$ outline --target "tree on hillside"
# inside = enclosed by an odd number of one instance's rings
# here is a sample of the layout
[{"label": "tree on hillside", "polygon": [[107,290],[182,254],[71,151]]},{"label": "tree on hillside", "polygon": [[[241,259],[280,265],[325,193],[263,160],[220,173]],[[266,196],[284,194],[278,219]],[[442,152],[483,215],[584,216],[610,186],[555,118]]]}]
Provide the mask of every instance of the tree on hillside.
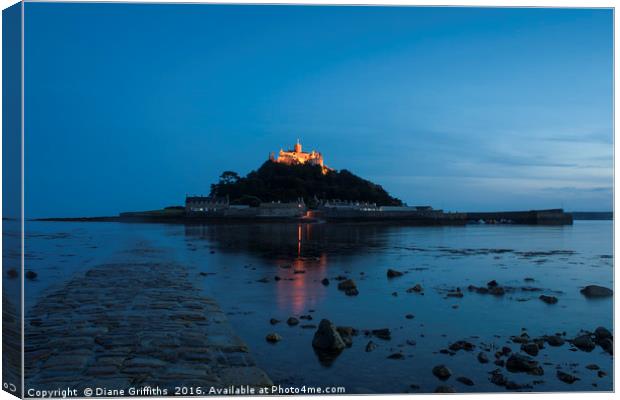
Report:
[{"label": "tree on hillside", "polygon": [[237,172],[231,171],[225,171],[220,175],[219,182],[221,184],[227,185],[230,184],[234,184],[238,182],[240,178],[240,177]]}]

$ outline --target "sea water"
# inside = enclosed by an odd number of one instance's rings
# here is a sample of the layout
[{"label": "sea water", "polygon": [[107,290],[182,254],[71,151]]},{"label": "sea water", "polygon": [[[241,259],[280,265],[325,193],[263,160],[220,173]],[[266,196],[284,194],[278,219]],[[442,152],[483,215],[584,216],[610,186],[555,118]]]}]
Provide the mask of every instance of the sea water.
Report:
[{"label": "sea water", "polygon": [[[161,252],[161,261],[185,264],[195,284],[220,304],[239,336],[247,343],[258,364],[276,383],[285,387],[343,387],[347,393],[432,392],[439,385],[450,385],[458,391],[505,391],[489,381],[489,372],[497,368],[513,382],[532,385],[534,391],[612,390],[613,358],[598,346],[592,352],[574,351],[568,343],[560,347],[545,346],[535,358],[545,370],[543,377],[509,372],[493,363],[494,351],[506,346],[517,353],[520,346],[509,339],[526,331],[531,338],[560,333],[570,340],[582,330],[592,331],[599,326],[613,329],[613,298],[587,299],[578,291],[586,285],[595,284],[613,288],[612,221],[577,221],[571,226],[468,225],[463,227],[415,227],[374,224],[236,224],[198,225],[61,222],[26,222],[26,269],[37,273],[36,279],[26,281],[25,312],[50,291],[59,288],[70,279],[101,263],[132,262],[130,249],[148,246]],[[312,338],[321,319],[327,319],[339,326],[351,326],[359,331],[352,346],[327,363],[312,348]],[[491,279],[510,289],[503,297],[467,291],[468,285],[485,286]],[[354,279],[360,293],[350,297],[336,287],[343,277]],[[440,352],[459,339],[475,344],[474,351]],[[451,379],[440,382],[430,370],[441,363],[452,371]],[[391,341],[365,335],[366,330],[390,328]],[[581,378],[570,386],[556,378],[557,369]],[[484,348],[491,349],[489,364],[480,364],[475,356]],[[558,298],[557,304],[546,304],[537,297],[544,293]],[[273,331],[283,337],[279,343],[268,343],[264,337]],[[608,374],[603,377],[584,366],[595,363]],[[402,277],[387,278],[388,268],[403,272]],[[288,317],[303,317],[297,326],[286,325]],[[472,387],[462,384],[456,377],[467,377],[475,383]],[[406,292],[417,283],[423,287],[423,293]],[[446,297],[447,292],[462,291],[463,298]],[[369,340],[378,346],[371,352],[365,350]],[[393,353],[403,353],[403,359],[387,358]],[[271,325],[271,318],[282,321]]]}]

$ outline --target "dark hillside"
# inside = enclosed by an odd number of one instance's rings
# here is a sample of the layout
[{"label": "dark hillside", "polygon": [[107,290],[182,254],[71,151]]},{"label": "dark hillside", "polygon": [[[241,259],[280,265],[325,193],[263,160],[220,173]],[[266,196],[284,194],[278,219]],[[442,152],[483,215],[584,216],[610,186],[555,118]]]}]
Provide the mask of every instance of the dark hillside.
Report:
[{"label": "dark hillside", "polygon": [[307,204],[311,204],[314,198],[323,199],[355,200],[371,202],[380,205],[399,205],[403,203],[398,199],[390,196],[381,186],[361,178],[346,170],[336,171],[329,171],[324,175],[319,166],[307,165],[288,165],[267,161],[258,169],[251,172],[245,177],[240,177],[236,172],[226,171],[220,176],[220,182],[211,186],[211,195],[224,196],[228,195],[232,203],[256,205],[260,202],[282,201],[283,202],[294,201],[299,198],[303,198]]}]

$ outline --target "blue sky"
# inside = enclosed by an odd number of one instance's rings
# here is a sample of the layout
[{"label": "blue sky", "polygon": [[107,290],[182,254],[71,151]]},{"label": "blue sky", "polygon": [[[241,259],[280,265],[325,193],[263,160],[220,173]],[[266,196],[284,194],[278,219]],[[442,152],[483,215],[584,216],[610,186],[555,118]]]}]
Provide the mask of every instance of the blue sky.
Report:
[{"label": "blue sky", "polygon": [[112,215],[125,210],[153,209],[184,202],[184,195],[206,193],[223,169],[245,174],[266,160],[269,152],[292,146],[298,136],[306,148],[321,151],[329,167],[345,169],[383,185],[389,192],[411,204],[427,204],[451,210],[497,210],[563,207],[569,210],[610,210],[612,206],[613,142],[612,97],[613,70],[612,11],[603,9],[537,9],[176,5],[27,3],[25,20],[26,214],[30,217],[53,216]]}]

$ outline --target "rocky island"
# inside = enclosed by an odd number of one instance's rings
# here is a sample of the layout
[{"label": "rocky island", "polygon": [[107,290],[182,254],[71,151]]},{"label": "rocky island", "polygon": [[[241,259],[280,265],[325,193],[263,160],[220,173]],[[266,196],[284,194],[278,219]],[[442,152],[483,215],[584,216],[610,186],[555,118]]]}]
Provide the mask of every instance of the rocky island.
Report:
[{"label": "rocky island", "polygon": [[43,220],[194,223],[212,223],[232,221],[241,222],[281,222],[285,221],[304,222],[374,222],[428,226],[447,225],[464,225],[469,223],[552,225],[567,225],[573,222],[572,215],[561,209],[497,212],[447,212],[428,205],[410,206],[390,194],[380,185],[360,177],[345,169],[336,170],[325,165],[322,154],[316,151],[304,152],[298,140],[292,150],[280,150],[277,157],[272,153],[260,167],[244,176],[230,170],[222,172],[217,183],[212,184],[208,195],[186,195],[184,206],[171,206],[160,210],[123,212],[116,217],[53,218]]}]

